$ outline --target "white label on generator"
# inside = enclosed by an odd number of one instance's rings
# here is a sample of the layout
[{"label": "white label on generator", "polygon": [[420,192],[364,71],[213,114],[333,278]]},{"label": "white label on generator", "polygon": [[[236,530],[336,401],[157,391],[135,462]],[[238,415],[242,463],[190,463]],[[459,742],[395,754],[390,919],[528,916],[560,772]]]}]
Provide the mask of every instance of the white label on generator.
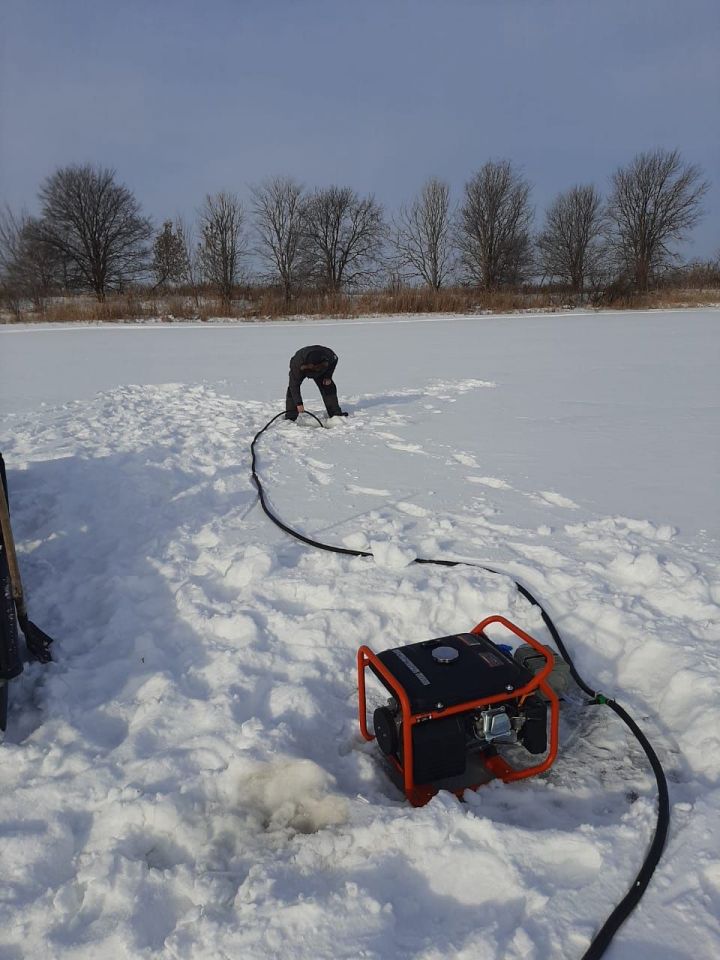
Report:
[{"label": "white label on generator", "polygon": [[394,650],[393,652],[416,677],[423,685],[428,686],[430,685],[430,681],[414,663],[400,650]]}]

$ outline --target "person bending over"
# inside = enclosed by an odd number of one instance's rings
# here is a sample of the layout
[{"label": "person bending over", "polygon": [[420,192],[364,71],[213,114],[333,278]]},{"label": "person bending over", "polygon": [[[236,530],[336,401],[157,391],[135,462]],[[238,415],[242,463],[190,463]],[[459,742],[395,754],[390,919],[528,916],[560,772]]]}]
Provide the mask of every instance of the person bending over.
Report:
[{"label": "person bending over", "polygon": [[337,395],[337,388],[333,380],[333,374],[338,361],[336,354],[328,346],[312,345],[299,349],[290,360],[289,377],[289,384],[286,396],[286,407],[285,418],[294,421],[304,410],[301,388],[302,381],[307,378],[314,380],[318,387],[329,416],[347,416],[340,408]]}]

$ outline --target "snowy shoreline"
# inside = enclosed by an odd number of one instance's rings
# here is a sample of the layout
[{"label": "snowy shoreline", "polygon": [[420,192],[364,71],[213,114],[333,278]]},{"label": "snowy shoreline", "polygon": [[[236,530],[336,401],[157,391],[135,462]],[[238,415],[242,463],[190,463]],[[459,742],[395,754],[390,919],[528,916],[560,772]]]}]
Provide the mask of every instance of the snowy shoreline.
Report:
[{"label": "snowy shoreline", "polygon": [[390,314],[376,314],[359,317],[312,316],[303,315],[281,318],[258,317],[252,318],[213,317],[202,321],[172,317],[133,318],[111,321],[96,321],[80,320],[69,322],[24,321],[20,322],[0,322],[0,332],[30,332],[44,330],[70,330],[74,329],[156,327],[171,328],[216,328],[242,326],[311,324],[316,325],[365,325],[369,323],[411,323],[434,322],[463,319],[501,319],[561,317],[565,318],[584,317],[625,316],[663,314],[681,314],[697,311],[720,311],[720,303],[712,302],[704,305],[622,309],[604,308],[553,308],[503,312],[483,311],[466,313]]}]

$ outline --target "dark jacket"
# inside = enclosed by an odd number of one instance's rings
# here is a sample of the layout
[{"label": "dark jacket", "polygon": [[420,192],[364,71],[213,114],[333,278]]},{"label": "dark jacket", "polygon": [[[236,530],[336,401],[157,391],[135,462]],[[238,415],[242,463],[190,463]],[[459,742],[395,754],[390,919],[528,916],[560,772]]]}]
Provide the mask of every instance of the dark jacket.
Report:
[{"label": "dark jacket", "polygon": [[[330,348],[318,345],[312,345],[299,349],[290,360],[289,379],[289,392],[295,405],[303,404],[301,393],[301,383],[305,378],[318,379],[331,379],[339,358]],[[321,354],[327,366],[317,372],[301,370],[301,366],[310,362],[309,357],[312,353]]]}]

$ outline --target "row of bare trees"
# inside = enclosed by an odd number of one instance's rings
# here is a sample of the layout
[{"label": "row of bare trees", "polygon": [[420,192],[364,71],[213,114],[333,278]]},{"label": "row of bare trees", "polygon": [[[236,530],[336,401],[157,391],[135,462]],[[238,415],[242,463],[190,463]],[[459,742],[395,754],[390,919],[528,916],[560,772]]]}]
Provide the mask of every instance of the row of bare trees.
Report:
[{"label": "row of bare trees", "polygon": [[156,233],[133,194],[109,170],[86,165],[57,170],[39,188],[40,216],[16,215],[7,207],[0,217],[0,279],[6,296],[39,298],[54,290],[91,290],[101,301],[108,291],[151,279],[157,287],[183,286],[196,292],[205,283],[229,302],[241,278],[255,265],[263,283],[279,287],[289,303],[302,288],[312,287],[330,292],[388,281],[426,285],[436,291],[454,282],[495,290],[532,279],[560,284],[579,294],[622,277],[642,292],[677,259],[678,246],[702,215],[702,200],[709,186],[698,167],[685,162],[677,151],[658,150],[640,154],[613,174],[606,201],[594,185],[576,185],[556,197],[547,210],[539,233],[533,234],[532,186],[508,159],[488,161],[466,182],[460,203],[452,204],[448,184],[436,178],[428,180],[414,199],[388,219],[374,196],[360,197],[352,188],[335,186],[309,191],[290,177],[275,177],[251,188],[249,210],[233,192],[206,196],[194,223],[166,221]]}]

